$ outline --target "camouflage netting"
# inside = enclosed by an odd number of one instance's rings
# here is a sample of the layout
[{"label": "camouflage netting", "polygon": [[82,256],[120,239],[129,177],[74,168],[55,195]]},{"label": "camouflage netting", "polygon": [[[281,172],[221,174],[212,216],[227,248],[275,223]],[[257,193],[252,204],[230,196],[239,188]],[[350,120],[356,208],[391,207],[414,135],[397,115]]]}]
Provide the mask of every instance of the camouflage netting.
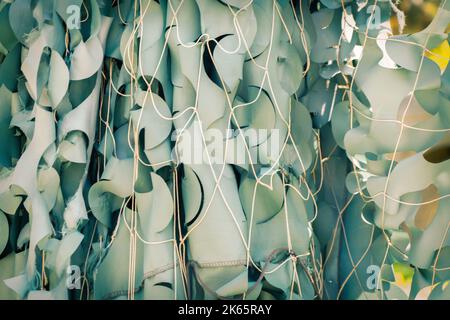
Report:
[{"label": "camouflage netting", "polygon": [[[396,1],[384,0],[273,0],[14,0],[0,3],[0,299],[416,299],[450,299],[450,74],[448,58],[434,49],[448,44],[450,1],[442,0],[430,25],[414,34],[403,33],[405,17]],[[414,272],[410,289],[398,285],[398,267]],[[268,132],[251,140],[253,132]],[[391,30],[395,19],[398,31]]]}]

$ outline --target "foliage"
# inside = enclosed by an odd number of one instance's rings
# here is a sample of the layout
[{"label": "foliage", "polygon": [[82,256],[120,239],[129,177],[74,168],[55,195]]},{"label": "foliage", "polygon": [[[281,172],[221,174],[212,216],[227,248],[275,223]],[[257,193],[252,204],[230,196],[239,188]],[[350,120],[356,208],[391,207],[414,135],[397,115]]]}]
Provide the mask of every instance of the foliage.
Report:
[{"label": "foliage", "polygon": [[[397,2],[388,0],[273,0],[35,0],[14,0],[0,3],[0,232],[0,299],[387,299],[450,299],[450,240],[448,236],[450,221],[450,75],[447,25],[450,21],[450,1],[442,0],[428,26],[415,31]],[[216,133],[225,138],[219,141],[223,163],[214,163],[210,146]],[[402,288],[396,276],[400,269],[411,281],[409,290]],[[245,135],[261,129],[272,133],[249,142]],[[186,155],[207,156],[200,162],[190,162]]]}]

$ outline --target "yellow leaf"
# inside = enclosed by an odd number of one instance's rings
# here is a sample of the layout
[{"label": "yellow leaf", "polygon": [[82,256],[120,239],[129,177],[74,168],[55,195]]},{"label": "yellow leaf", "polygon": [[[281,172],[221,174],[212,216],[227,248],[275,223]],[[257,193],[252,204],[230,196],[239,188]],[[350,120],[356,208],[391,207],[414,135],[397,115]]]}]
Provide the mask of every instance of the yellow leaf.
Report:
[{"label": "yellow leaf", "polygon": [[437,63],[441,70],[445,70],[449,61],[450,57],[450,48],[449,44],[447,40],[444,40],[440,45],[429,52],[426,53],[426,56],[432,60]]}]

